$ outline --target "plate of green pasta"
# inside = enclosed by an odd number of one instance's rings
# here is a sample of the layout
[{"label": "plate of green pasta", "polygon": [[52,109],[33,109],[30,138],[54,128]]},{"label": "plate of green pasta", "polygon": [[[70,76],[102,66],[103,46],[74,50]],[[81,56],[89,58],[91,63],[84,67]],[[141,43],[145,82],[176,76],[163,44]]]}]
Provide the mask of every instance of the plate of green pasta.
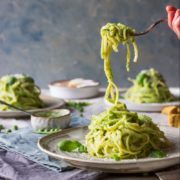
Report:
[{"label": "plate of green pasta", "polygon": [[[142,70],[136,77],[135,79],[130,79],[129,77],[129,81],[131,81],[133,85],[129,88],[125,94],[125,99],[138,104],[157,103],[165,103],[174,102],[178,100],[178,98],[173,95],[169,89],[168,85],[167,85],[165,80],[163,76],[158,71],[153,68],[146,70]],[[180,96],[180,92],[176,95]]]},{"label": "plate of green pasta", "polygon": [[[0,78],[0,100],[4,101],[10,104],[23,109],[30,112],[35,112],[48,110],[57,108],[63,105],[64,105],[64,101],[60,99],[54,98],[49,98],[51,97],[41,95],[41,91],[39,87],[35,84],[34,80],[29,76],[22,74],[16,74],[14,75],[7,75]],[[19,111],[12,109],[7,106],[0,104],[0,117],[22,117],[27,116],[27,115]]]},{"label": "plate of green pasta", "polygon": [[[97,126],[93,127],[95,124],[89,126],[89,128],[86,127],[72,128],[46,136],[40,139],[37,146],[44,152],[50,156],[61,161],[63,160],[73,167],[113,173],[133,173],[148,172],[162,169],[178,164],[180,156],[179,151],[179,129],[166,126],[157,127],[153,125],[150,131],[149,127],[141,126],[139,129],[135,124],[127,123],[127,126],[122,129],[121,125],[117,122],[113,125],[109,122],[107,122],[108,125],[104,128]],[[168,148],[165,146],[171,146]]]},{"label": "plate of green pasta", "polygon": [[[120,101],[126,104],[128,109],[135,111],[144,111],[151,112],[149,111],[157,112],[161,111],[164,107],[169,106],[176,106],[180,105],[180,88],[169,88],[165,81],[163,76],[156,70],[153,68],[147,70],[143,70],[137,75],[135,79],[128,79],[134,84],[128,89],[127,89],[126,93],[122,94]],[[112,106],[112,104],[106,101],[107,106]]]}]

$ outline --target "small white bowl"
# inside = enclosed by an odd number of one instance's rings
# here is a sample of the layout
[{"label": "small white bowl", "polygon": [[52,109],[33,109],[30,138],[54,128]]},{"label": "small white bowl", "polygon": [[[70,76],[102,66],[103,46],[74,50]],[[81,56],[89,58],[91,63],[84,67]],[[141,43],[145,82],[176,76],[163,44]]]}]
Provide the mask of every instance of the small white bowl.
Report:
[{"label": "small white bowl", "polygon": [[55,97],[66,99],[78,99],[94,97],[98,95],[99,91],[100,84],[97,81],[95,85],[93,85],[77,88],[72,88],[64,86],[57,86],[56,84],[65,82],[70,80],[58,80],[60,81],[55,81],[49,84],[50,94]]},{"label": "small white bowl", "polygon": [[[57,110],[52,110],[40,112],[34,113],[31,117],[31,124],[34,130],[37,130],[45,128],[58,128],[63,129],[68,127],[70,123],[70,111],[67,109],[59,109]],[[57,112],[61,114],[62,115],[60,115],[56,117],[46,117],[44,116],[43,118],[43,113],[47,113],[48,112]]]}]

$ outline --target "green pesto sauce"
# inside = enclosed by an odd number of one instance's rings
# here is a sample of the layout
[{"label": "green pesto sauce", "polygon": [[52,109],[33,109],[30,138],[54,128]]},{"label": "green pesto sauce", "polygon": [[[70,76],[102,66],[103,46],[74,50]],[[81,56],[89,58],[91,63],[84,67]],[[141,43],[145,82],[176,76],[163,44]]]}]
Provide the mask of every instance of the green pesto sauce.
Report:
[{"label": "green pesto sauce", "polygon": [[54,112],[56,111],[48,111],[44,112],[40,112],[33,114],[38,117],[51,118],[58,118],[67,114],[66,112],[60,111]]}]

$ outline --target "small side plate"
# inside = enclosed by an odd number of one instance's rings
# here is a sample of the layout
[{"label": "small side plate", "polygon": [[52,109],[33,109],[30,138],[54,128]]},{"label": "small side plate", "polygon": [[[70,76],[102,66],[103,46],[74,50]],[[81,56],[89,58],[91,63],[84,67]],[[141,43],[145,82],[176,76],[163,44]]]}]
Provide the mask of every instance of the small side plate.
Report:
[{"label": "small side plate", "polygon": [[84,138],[88,131],[87,127],[83,127],[67,129],[60,132],[45,136],[39,140],[38,145],[39,148],[50,156],[57,159],[66,161],[69,164],[78,168],[86,169],[90,169],[114,173],[130,173],[147,172],[157,170],[171,166],[179,163],[179,156],[180,158],[179,149],[179,129],[170,127],[163,126],[159,128],[164,131],[166,136],[174,145],[170,150],[169,148],[167,157],[161,158],[150,158],[150,157],[138,159],[130,159],[118,161],[111,159],[104,159],[96,158],[92,157],[87,154],[83,153],[71,153],[62,151],[57,147],[57,143],[62,140],[67,139],[74,139],[84,143]]}]

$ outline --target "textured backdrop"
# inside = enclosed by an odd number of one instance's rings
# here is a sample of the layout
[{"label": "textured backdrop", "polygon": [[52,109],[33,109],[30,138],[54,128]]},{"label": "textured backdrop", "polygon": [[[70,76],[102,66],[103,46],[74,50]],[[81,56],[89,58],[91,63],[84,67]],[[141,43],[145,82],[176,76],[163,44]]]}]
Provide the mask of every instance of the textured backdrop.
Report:
[{"label": "textured backdrop", "polygon": [[[27,73],[34,77],[37,83],[42,87],[46,87],[50,81],[57,79],[80,77],[90,78],[99,80],[104,87],[107,83],[103,70],[103,62],[100,58],[100,37],[99,33],[101,26],[109,22],[121,22],[135,28],[140,31],[145,29],[149,25],[160,18],[166,17],[165,6],[170,3],[178,7],[178,0],[84,0],[5,0],[0,0],[0,76],[11,73]],[[121,86],[130,86],[126,77],[133,77],[142,69],[154,67],[164,75],[169,85],[174,86],[178,86],[179,78],[179,42],[174,33],[170,31],[165,23],[158,26],[155,31],[143,37],[139,37],[137,41],[139,48],[139,63],[136,65],[131,64],[131,72],[127,73],[125,69],[125,48],[120,46],[120,54],[113,55],[112,63],[115,73],[116,82]]]}]

